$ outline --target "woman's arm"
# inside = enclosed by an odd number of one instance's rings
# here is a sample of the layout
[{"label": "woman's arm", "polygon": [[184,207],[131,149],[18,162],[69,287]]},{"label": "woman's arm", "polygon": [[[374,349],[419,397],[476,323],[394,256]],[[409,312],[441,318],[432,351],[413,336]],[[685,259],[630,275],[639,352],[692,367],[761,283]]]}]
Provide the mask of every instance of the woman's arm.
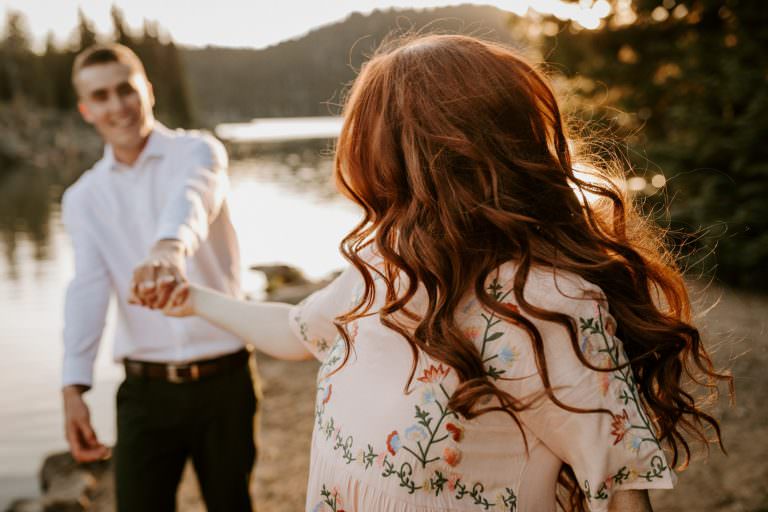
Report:
[{"label": "woman's arm", "polygon": [[609,512],[653,512],[649,498],[648,491],[644,489],[637,490],[620,490],[615,493],[611,500],[609,507]]},{"label": "woman's arm", "polygon": [[236,299],[207,288],[185,283],[178,285],[168,300],[163,310],[166,315],[180,317],[197,315],[253,344],[255,348],[275,358],[287,360],[311,359],[312,355],[290,329],[288,316],[291,305],[280,303],[250,302]]}]

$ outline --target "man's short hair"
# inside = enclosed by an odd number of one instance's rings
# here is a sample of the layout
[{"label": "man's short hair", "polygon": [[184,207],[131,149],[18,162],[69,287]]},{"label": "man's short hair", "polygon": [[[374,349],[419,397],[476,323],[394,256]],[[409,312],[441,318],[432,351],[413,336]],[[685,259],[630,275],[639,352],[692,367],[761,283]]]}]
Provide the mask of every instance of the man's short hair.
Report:
[{"label": "man's short hair", "polygon": [[107,44],[95,44],[90,46],[81,52],[74,60],[71,77],[73,85],[77,91],[76,80],[77,74],[83,69],[90,66],[115,62],[121,63],[127,65],[133,72],[142,74],[146,79],[146,74],[144,66],[138,56],[128,47],[118,43],[109,43]]}]

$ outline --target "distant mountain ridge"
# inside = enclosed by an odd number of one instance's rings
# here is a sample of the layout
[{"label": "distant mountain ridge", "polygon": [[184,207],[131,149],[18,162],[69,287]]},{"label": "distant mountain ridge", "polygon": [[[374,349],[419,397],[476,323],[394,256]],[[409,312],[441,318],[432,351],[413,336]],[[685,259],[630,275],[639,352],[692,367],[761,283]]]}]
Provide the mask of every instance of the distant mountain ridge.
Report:
[{"label": "distant mountain ridge", "polygon": [[246,121],[256,117],[331,115],[339,113],[340,95],[344,88],[354,77],[361,63],[389,33],[418,30],[469,34],[513,44],[509,28],[511,14],[491,6],[464,5],[420,10],[376,10],[367,15],[353,13],[342,21],[314,29],[302,37],[259,50],[207,47],[203,49],[180,48],[187,72],[196,116],[208,126],[222,122]]}]

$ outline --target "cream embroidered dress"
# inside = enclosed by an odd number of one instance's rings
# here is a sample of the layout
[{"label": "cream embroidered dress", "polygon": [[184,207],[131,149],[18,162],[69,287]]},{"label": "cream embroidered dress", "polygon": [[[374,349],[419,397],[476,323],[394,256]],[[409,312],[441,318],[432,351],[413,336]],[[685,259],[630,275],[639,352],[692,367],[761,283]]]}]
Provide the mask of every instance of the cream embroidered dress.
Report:
[{"label": "cream embroidered dress", "polygon": [[[623,489],[673,488],[677,479],[659,445],[645,409],[641,406],[630,367],[608,373],[590,370],[578,360],[564,327],[529,317],[542,336],[551,384],[559,401],[577,408],[606,408],[612,413],[570,413],[545,397],[528,410],[517,413],[525,431],[529,447],[528,455],[518,426],[507,414],[494,412],[466,421],[446,406],[458,381],[454,370],[422,354],[408,395],[404,390],[412,364],[412,351],[404,338],[380,323],[378,313],[359,319],[348,327],[355,346],[343,368],[332,374],[344,358],[344,344],[332,322],[335,316],[348,310],[363,293],[362,276],[351,266],[330,284],[293,308],[290,316],[293,329],[322,364],[317,378],[317,396],[306,509],[313,512],[500,511],[556,511],[555,482],[563,461],[571,465],[593,511],[605,511],[614,492]],[[530,274],[524,295],[531,304],[571,315],[577,322],[581,352],[597,367],[612,367],[627,360],[620,340],[613,336],[616,324],[598,287],[570,274],[535,268]],[[517,398],[531,397],[544,388],[534,360],[530,339],[522,329],[483,309],[474,297],[466,297],[456,312],[458,323],[478,347],[490,379]],[[517,309],[511,289],[516,266],[507,262],[488,283],[489,291],[510,308]],[[377,278],[375,312],[382,303],[384,283]],[[418,309],[419,294],[413,308]]]}]

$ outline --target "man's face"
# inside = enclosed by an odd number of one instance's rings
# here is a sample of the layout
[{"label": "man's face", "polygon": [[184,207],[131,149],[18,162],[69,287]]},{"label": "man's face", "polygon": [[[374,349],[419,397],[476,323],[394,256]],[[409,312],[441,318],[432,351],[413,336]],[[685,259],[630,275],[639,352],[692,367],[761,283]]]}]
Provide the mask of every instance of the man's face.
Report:
[{"label": "man's face", "polygon": [[154,101],[152,87],[143,74],[132,71],[129,66],[118,62],[90,65],[80,70],[75,78],[75,83],[79,98],[78,107],[84,119],[95,127],[105,141],[117,151],[133,151],[140,150],[151,131],[154,118],[152,112]]}]

